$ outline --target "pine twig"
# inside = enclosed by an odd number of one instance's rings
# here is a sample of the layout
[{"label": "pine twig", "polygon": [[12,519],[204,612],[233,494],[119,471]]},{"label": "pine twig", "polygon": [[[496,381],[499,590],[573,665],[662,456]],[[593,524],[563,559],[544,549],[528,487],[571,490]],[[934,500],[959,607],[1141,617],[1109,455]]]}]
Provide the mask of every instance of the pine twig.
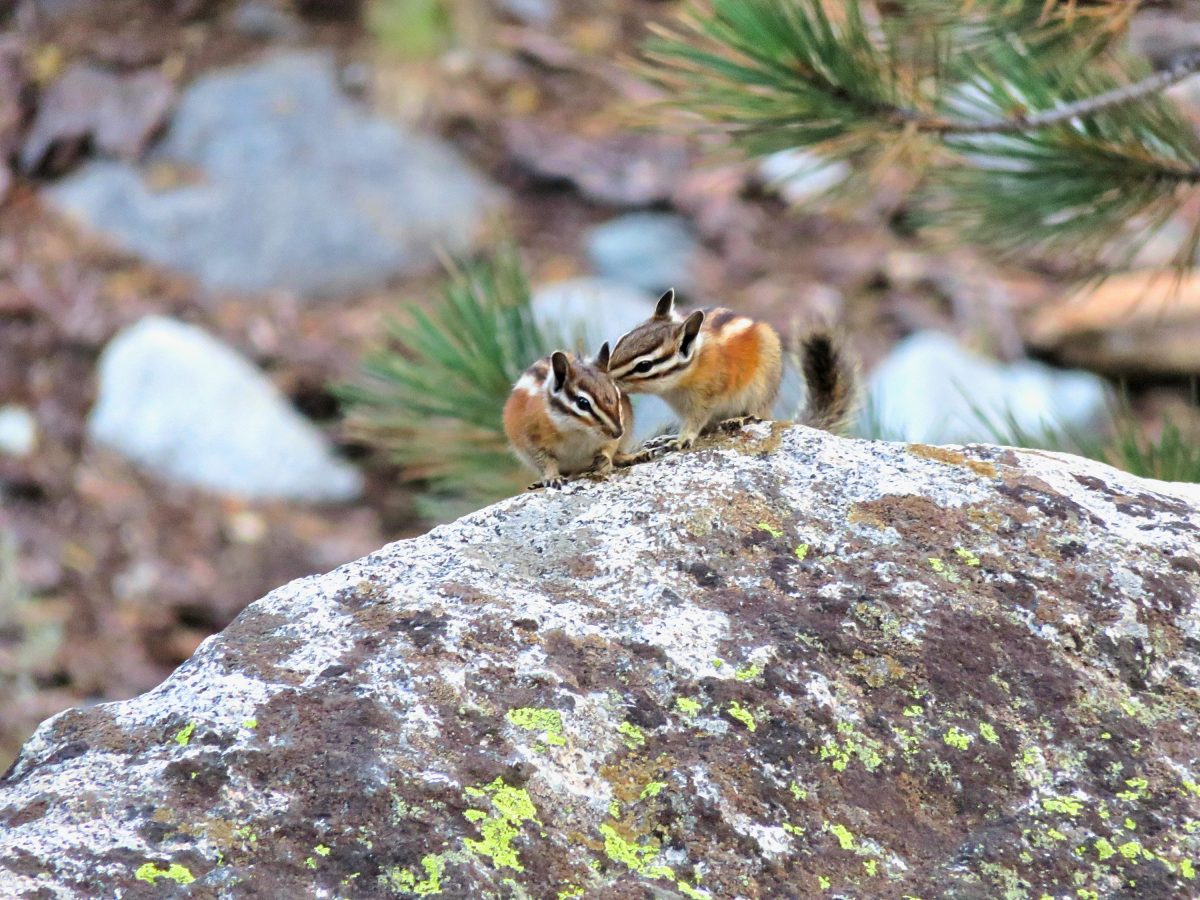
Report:
[{"label": "pine twig", "polygon": [[1200,48],[1183,54],[1168,68],[1132,84],[1124,85],[1090,98],[1086,98],[1029,116],[995,119],[978,122],[939,119],[918,121],[919,130],[940,134],[977,135],[1007,133],[1035,130],[1092,114],[1104,109],[1143,99],[1181,81],[1200,70]]}]

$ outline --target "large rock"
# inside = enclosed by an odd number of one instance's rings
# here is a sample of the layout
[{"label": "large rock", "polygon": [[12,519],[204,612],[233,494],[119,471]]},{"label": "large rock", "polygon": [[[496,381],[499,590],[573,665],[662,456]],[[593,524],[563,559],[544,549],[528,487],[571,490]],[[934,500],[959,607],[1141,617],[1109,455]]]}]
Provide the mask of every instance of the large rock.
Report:
[{"label": "large rock", "polygon": [[953,448],[846,441],[801,428],[767,424],[611,478],[518,497],[332,572],[285,586],[254,604],[154,692],[126,702],[66,712],[43,724],[0,784],[0,896],[796,898],[833,897],[1195,897],[1200,828],[1200,488],[1141,480],[1078,458],[989,447]]},{"label": "large rock", "polygon": [[361,492],[362,478],[354,468],[335,457],[323,435],[290,405],[269,380],[248,361],[198,327],[152,315],[121,332],[106,347],[99,364],[97,401],[87,420],[88,435],[151,470],[183,484],[251,498],[338,501],[353,499]]},{"label": "large rock", "polygon": [[496,198],[495,191],[444,141],[407,131],[372,115],[340,93],[333,60],[324,54],[287,53],[249,67],[217,72],[202,77],[185,93],[164,142],[144,169],[108,160],[93,163],[49,191],[52,203],[150,260],[195,276],[209,289],[243,291],[286,289],[306,295],[326,295],[369,288],[393,277],[434,265],[438,252],[464,253],[473,245]]}]

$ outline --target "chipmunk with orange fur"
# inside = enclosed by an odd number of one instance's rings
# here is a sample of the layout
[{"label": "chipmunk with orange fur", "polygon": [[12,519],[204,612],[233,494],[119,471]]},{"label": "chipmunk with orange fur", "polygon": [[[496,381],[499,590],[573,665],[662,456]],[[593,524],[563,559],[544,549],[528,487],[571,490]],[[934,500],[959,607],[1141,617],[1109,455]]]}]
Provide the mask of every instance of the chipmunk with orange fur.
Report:
[{"label": "chipmunk with orange fur", "polygon": [[590,362],[559,350],[531,365],[516,383],[502,412],[505,432],[518,457],[541,475],[541,479],[529,488],[561,487],[571,476],[608,474],[613,468],[631,465],[649,456],[629,453],[633,443],[633,413],[629,397],[619,390],[608,374],[609,346],[606,342],[595,359]]},{"label": "chipmunk with orange fur", "polygon": [[[769,418],[781,383],[783,360],[782,340],[772,326],[721,308],[698,310],[685,317],[675,312],[675,291],[669,290],[660,298],[654,316],[617,340],[607,367],[610,375],[623,392],[661,395],[681,419],[679,432],[666,449],[687,449],[699,436],[717,429]],[[832,431],[843,425],[853,409],[857,385],[857,370],[831,332],[817,329],[802,339],[800,349],[801,364],[808,389],[808,406],[803,424]]]}]

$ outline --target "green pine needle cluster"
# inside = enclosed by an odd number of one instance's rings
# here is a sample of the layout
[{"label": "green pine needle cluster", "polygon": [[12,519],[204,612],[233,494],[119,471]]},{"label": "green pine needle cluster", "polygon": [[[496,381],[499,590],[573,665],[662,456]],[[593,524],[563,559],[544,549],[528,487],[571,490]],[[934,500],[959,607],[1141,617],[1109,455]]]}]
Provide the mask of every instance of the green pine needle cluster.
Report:
[{"label": "green pine needle cluster", "polygon": [[[654,77],[671,90],[673,104],[704,119],[752,156],[795,147],[854,162],[860,180],[901,161],[917,171],[914,220],[936,233],[983,242],[1006,254],[1022,253],[1090,271],[1101,253],[1111,263],[1129,259],[1200,183],[1200,143],[1193,127],[1160,91],[1200,68],[1200,57],[1183,59],[1171,73],[1153,77],[1143,62],[1121,55],[1118,40],[1135,4],[1101,4],[1079,12],[1074,3],[1039,0],[913,0],[879,15],[874,4],[850,0],[837,7],[820,0],[703,0],[680,23],[646,46]],[[1180,264],[1190,264],[1200,235],[1200,221],[1193,241],[1179,251]]]},{"label": "green pine needle cluster", "polygon": [[359,380],[338,390],[347,407],[347,430],[352,437],[384,452],[401,467],[404,479],[422,484],[421,511],[432,518],[447,519],[520,491],[529,482],[505,444],[501,414],[512,385],[530,364],[560,344],[534,321],[529,286],[516,250],[507,246],[488,259],[453,269],[436,304],[428,311],[417,309],[387,325],[387,344],[366,355]]}]

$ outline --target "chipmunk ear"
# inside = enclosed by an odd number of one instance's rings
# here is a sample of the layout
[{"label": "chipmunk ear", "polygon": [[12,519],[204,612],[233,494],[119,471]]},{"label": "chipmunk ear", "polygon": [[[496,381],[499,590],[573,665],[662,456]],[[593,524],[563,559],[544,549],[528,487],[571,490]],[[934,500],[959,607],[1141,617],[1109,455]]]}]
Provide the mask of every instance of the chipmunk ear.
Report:
[{"label": "chipmunk ear", "polygon": [[657,304],[654,318],[670,318],[673,312],[675,300],[675,291],[672,287],[664,293],[660,298]]},{"label": "chipmunk ear", "polygon": [[608,342],[605,342],[600,349],[595,359],[594,366],[602,372],[607,373],[609,368],[610,354],[610,348]]},{"label": "chipmunk ear", "polygon": [[685,357],[689,356],[691,352],[704,320],[705,314],[703,310],[697,310],[687,317],[681,329],[680,354]]},{"label": "chipmunk ear", "polygon": [[569,359],[565,353],[561,351],[555,351],[551,357],[551,363],[553,374],[553,390],[557,392],[561,391],[568,376],[570,371],[570,363]]}]

